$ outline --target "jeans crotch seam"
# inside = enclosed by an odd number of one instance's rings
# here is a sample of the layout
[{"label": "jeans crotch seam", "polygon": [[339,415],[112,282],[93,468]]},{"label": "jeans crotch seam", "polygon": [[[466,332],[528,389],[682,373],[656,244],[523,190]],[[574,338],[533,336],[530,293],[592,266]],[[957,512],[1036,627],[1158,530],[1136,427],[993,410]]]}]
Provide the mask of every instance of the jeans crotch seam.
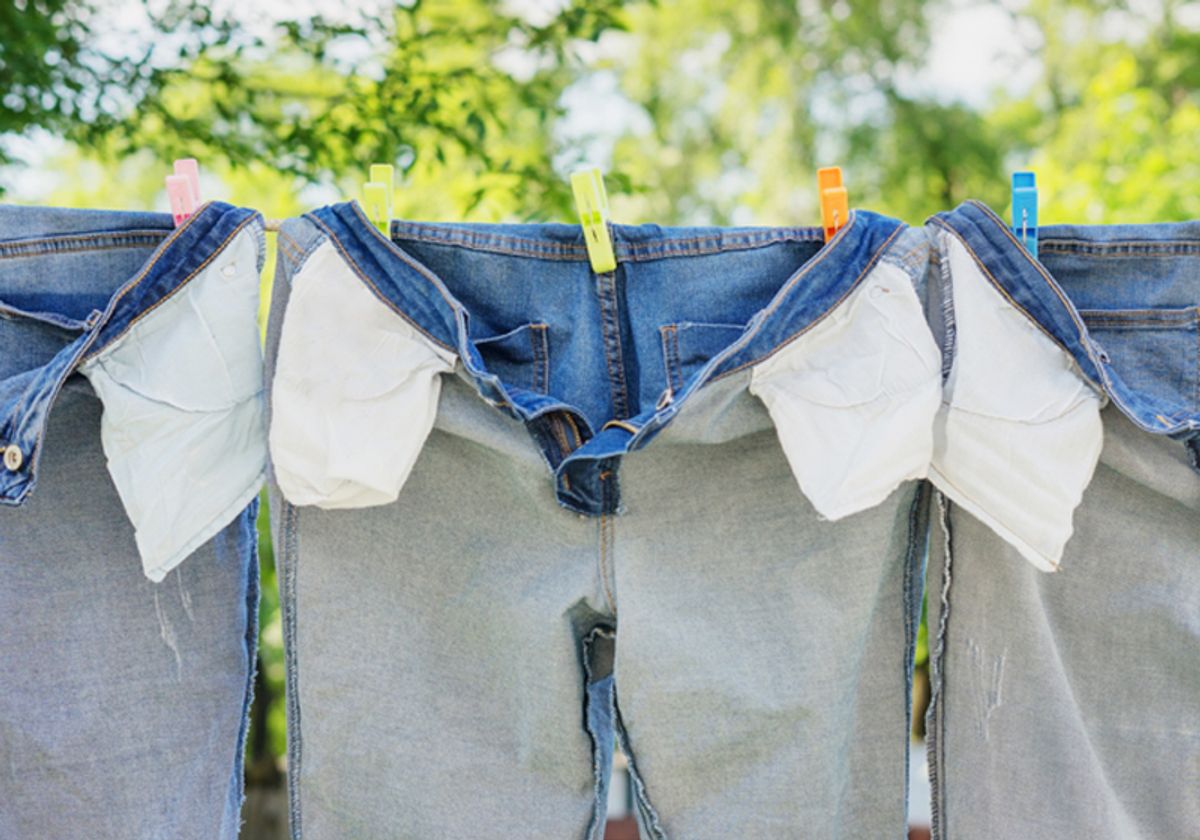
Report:
[{"label": "jeans crotch seam", "polygon": [[[934,253],[939,253],[938,268],[941,284],[942,295],[941,304],[944,328],[944,345],[942,357],[942,376],[943,382],[948,378],[956,351],[956,324],[954,307],[953,284],[948,253],[950,233],[940,229],[937,233],[937,248]],[[943,252],[947,258],[939,258]]]},{"label": "jeans crotch seam", "polygon": [[931,831],[933,840],[944,840],[943,769],[944,733],[942,729],[945,717],[943,689],[945,645],[949,614],[949,594],[951,582],[953,552],[952,535],[949,514],[951,504],[940,490],[935,490],[934,496],[938,506],[938,518],[944,541],[944,560],[937,633],[930,654],[930,701],[927,719],[928,766],[931,788]]},{"label": "jeans crotch seam", "polygon": [[916,642],[920,620],[920,599],[917,595],[923,587],[923,583],[928,542],[928,526],[927,507],[930,484],[927,480],[921,480],[917,485],[908,513],[908,542],[905,555],[904,590],[905,653],[904,662],[904,676],[906,691],[905,771],[904,779],[905,801],[907,802],[911,783],[909,769],[910,745],[912,729],[912,681]]},{"label": "jeans crotch seam", "polygon": [[559,462],[566,459],[572,450],[566,438],[564,430],[564,425],[559,417],[553,417],[550,425],[559,444],[561,449],[561,455]]},{"label": "jeans crotch seam", "polygon": [[[599,570],[601,582],[607,604],[612,615],[615,620],[617,613],[615,599],[610,582],[610,572],[612,564],[611,550],[615,539],[615,530],[614,515],[606,512],[601,512],[599,526]],[[602,485],[603,502],[602,507],[604,511],[608,510],[609,490],[609,482],[614,474],[609,470],[604,470],[599,475]]]}]

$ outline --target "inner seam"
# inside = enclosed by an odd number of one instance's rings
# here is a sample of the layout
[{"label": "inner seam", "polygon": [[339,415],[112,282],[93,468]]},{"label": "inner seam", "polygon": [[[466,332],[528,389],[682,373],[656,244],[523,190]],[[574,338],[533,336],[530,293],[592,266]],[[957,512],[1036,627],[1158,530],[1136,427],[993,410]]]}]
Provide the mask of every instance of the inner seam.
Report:
[{"label": "inner seam", "polygon": [[[599,533],[599,570],[601,582],[607,604],[614,620],[618,614],[614,596],[610,582],[610,572],[615,534],[615,516],[601,512],[598,529]],[[613,473],[609,470],[604,470],[599,475],[602,486],[602,493],[604,497],[603,510],[609,510],[610,483]]]}]

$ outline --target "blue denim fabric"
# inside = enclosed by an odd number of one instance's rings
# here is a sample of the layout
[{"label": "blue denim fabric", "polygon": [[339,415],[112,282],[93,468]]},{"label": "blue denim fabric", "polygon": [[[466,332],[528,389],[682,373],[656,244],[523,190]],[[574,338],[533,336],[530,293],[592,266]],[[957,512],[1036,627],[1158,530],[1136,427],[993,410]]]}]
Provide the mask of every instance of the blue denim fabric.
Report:
[{"label": "blue denim fabric", "polygon": [[[597,840],[604,830],[606,789],[614,736],[630,762],[637,821],[645,838],[903,835],[909,680],[920,606],[929,485],[900,479],[881,503],[835,521],[821,517],[798,487],[768,408],[751,390],[758,365],[782,357],[848,314],[847,301],[912,299],[913,319],[874,330],[897,341],[894,354],[848,340],[837,345],[837,373],[817,370],[813,410],[871,407],[881,363],[909,354],[908,340],[929,342],[929,380],[937,384],[939,360],[922,311],[928,252],[925,231],[860,210],[829,244],[815,228],[675,228],[611,225],[619,269],[593,274],[579,226],[442,224],[393,221],[389,242],[349,203],[283,222],[267,342],[273,437],[285,410],[305,464],[339,479],[357,452],[381,459],[421,411],[395,366],[429,364],[428,342],[457,360],[438,369],[439,389],[416,394],[438,405],[399,497],[343,506],[289,502],[275,458],[271,501],[288,673],[290,823],[293,838],[473,836],[497,834]],[[873,453],[895,395],[886,391],[870,423],[833,427],[827,451]],[[286,357],[289,340],[318,364],[338,356],[324,390],[309,389],[301,356]],[[340,426],[339,399],[375,423]],[[279,396],[285,360],[292,367],[287,404]],[[399,393],[405,414],[378,407]],[[935,391],[917,449],[938,403]]]},{"label": "blue denim fabric", "polygon": [[1070,353],[1081,370],[1141,429],[1188,443],[1200,436],[1195,354],[1200,275],[1196,268],[1200,250],[1200,221],[1138,225],[1051,225],[1038,227],[1039,258],[1033,258],[1002,219],[980,202],[967,202],[957,209],[931,217],[931,224],[948,229],[966,245],[985,273],[1010,299]]},{"label": "blue denim fabric", "polygon": [[[36,487],[42,440],[49,412],[64,381],[86,357],[98,354],[191,277],[231,236],[258,216],[254,211],[214,202],[205,205],[176,235],[168,237],[170,217],[166,214],[4,207],[0,216],[0,259],[26,261],[19,276],[9,273],[0,295],[0,316],[42,323],[65,331],[73,337],[35,369],[26,370],[0,381],[0,440],[20,448],[27,466],[18,471],[0,471],[0,504],[18,504]],[[163,246],[149,257],[143,271],[131,271],[130,252],[146,258],[146,247]],[[99,259],[102,279],[99,290],[95,281],[83,273],[96,266]]]},{"label": "blue denim fabric", "polygon": [[[1200,222],[1099,226],[1054,225],[1038,227],[1038,259],[1031,258],[996,213],[972,201],[930,220],[929,230],[947,232],[963,244],[984,277],[1067,353],[1078,370],[1103,396],[1103,446],[1073,518],[1073,529],[1056,574],[1039,573],[982,522],[940,494],[928,584],[932,700],[927,718],[934,838],[945,840],[1051,837],[1063,840],[1156,840],[1192,836],[1200,822],[1200,696],[1195,675],[1200,674],[1200,570],[1195,562],[1200,536],[1200,463],[1196,462],[1200,410]],[[947,293],[940,328],[948,358],[954,357],[955,310]],[[1040,461],[1055,453],[1034,452]]]},{"label": "blue denim fabric", "polygon": [[[527,422],[554,471],[559,503],[570,510],[593,515],[616,512],[621,494],[600,476],[615,469],[621,455],[645,447],[703,385],[746,368],[795,337],[837,305],[862,278],[905,226],[898,221],[858,209],[827,248],[817,228],[670,228],[610,224],[610,231],[623,279],[610,271],[596,281],[601,318],[578,309],[578,283],[592,284],[591,273],[578,262],[585,253],[580,227],[566,224],[520,225],[427,224],[393,221],[391,235],[404,239],[404,249],[374,229],[355,202],[323,207],[305,216],[325,233],[372,291],[431,340],[458,355],[481,396],[513,417]],[[572,405],[501,378],[510,324],[521,320],[534,293],[544,311],[572,322],[571,341],[554,346],[547,391],[580,395]],[[634,354],[621,354],[621,345],[652,347],[663,343],[658,330],[669,321],[678,325],[679,358],[669,360],[676,382],[637,369]],[[583,443],[564,453],[553,426],[569,415]],[[466,282],[449,289],[442,268],[450,257]],[[780,290],[778,271],[802,265]],[[541,261],[537,274],[526,273],[521,261],[533,257]],[[504,299],[477,290],[501,284],[507,289]],[[628,386],[610,393],[609,375]],[[595,353],[603,352],[610,369],[597,366]],[[722,276],[740,293],[728,295]]]},{"label": "blue denim fabric", "polygon": [[[257,213],[213,202],[177,230],[169,214],[0,206],[0,446],[20,450],[19,467],[0,465],[0,738],[0,836],[14,840],[78,837],[146,840],[236,838],[243,792],[243,754],[255,661],[258,600],[256,498],[211,527],[214,533],[157,584],[147,579],[124,502],[109,473],[111,453],[101,445],[104,406],[78,366],[116,344],[135,325],[152,325],[237,230],[248,230],[251,255]],[[186,378],[188,355],[144,358],[144,366]],[[196,482],[192,494],[214,491]],[[252,255],[244,270],[257,274]]]}]

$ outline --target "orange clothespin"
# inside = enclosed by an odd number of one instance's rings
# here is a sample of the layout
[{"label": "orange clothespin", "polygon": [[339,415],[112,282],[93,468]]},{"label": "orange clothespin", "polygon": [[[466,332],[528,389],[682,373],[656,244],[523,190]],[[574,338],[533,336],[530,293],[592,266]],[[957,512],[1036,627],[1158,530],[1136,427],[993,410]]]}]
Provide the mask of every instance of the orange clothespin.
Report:
[{"label": "orange clothespin", "polygon": [[847,221],[849,216],[848,193],[843,183],[841,167],[821,167],[817,173],[819,195],[822,219],[825,236],[825,241],[829,241]]}]

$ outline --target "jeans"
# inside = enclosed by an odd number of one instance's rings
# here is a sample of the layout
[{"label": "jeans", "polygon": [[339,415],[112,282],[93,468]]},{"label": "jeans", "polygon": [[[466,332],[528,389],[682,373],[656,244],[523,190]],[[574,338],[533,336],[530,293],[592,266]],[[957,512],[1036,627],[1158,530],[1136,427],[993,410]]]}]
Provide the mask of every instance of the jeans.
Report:
[{"label": "jeans", "polygon": [[610,227],[619,261],[615,272],[592,273],[578,226],[392,223],[390,238],[378,233],[351,203],[284,222],[268,337],[272,506],[288,669],[290,795],[293,838],[525,836],[600,840],[613,739],[630,759],[640,831],[647,838],[884,837],[904,834],[910,668],[919,616],[929,492],[924,482],[941,394],[941,358],[925,312],[926,243],[924,231],[860,210],[825,248],[820,229]]},{"label": "jeans", "polygon": [[177,232],[166,214],[0,206],[0,671],[0,836],[17,840],[72,838],[234,838],[238,833],[243,750],[255,657],[258,595],[255,518],[266,456],[261,364],[255,319],[262,241],[261,216],[216,202],[205,206]]},{"label": "jeans", "polygon": [[[928,718],[935,837],[953,840],[1049,837],[1064,840],[1163,840],[1195,836],[1200,824],[1200,504],[1197,455],[1200,431],[1200,318],[1200,223],[1114,226],[1050,226],[1039,229],[1039,261],[1032,260],[988,208],[971,203],[930,220],[934,269],[929,280],[945,303],[939,326],[947,359],[953,359],[930,477],[938,484],[930,565],[929,612],[933,701]],[[972,449],[980,454],[967,461],[953,454]],[[964,465],[939,472],[938,461]]]}]

